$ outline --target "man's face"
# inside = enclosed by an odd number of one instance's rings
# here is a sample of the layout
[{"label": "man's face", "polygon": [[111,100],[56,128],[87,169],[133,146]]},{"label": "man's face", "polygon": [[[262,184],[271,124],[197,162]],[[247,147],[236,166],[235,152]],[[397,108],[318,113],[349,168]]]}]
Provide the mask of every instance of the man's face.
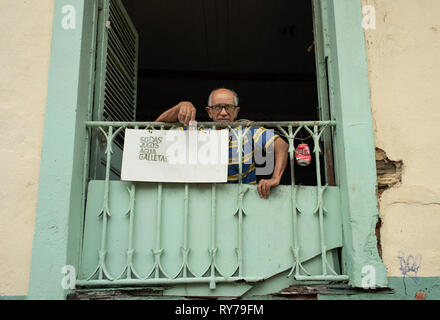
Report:
[{"label": "man's face", "polygon": [[211,101],[212,107],[206,107],[206,111],[207,111],[210,118],[215,122],[233,122],[236,118],[240,109],[239,107],[235,107],[234,99],[234,95],[231,91],[223,89],[219,89],[214,92],[211,97]]}]

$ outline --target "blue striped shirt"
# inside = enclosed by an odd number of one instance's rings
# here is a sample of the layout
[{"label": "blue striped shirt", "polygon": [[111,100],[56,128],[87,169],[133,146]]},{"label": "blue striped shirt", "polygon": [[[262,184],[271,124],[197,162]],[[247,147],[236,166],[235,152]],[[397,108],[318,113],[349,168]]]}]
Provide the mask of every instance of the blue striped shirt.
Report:
[{"label": "blue striped shirt", "polygon": [[[256,184],[257,180],[256,173],[256,166],[254,156],[256,149],[259,153],[263,150],[268,153],[273,152],[273,141],[279,136],[271,130],[266,129],[262,127],[254,126],[247,127],[245,126],[251,124],[251,121],[243,119],[236,122],[242,125],[243,142],[242,171],[242,183],[247,184]],[[231,130],[229,137],[229,154],[228,177],[228,183],[238,183],[239,179],[239,164],[238,141],[236,135],[238,136],[238,129],[235,129],[233,133]]]}]

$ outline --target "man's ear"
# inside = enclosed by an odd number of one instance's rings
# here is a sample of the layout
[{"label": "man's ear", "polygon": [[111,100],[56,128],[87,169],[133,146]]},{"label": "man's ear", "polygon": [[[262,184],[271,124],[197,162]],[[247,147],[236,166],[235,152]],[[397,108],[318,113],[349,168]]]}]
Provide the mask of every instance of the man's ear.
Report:
[{"label": "man's ear", "polygon": [[207,115],[211,118],[209,119],[212,119],[211,110],[208,106],[205,108],[207,113],[209,114]]},{"label": "man's ear", "polygon": [[235,117],[237,117],[240,110],[240,107],[237,107],[235,110]]}]

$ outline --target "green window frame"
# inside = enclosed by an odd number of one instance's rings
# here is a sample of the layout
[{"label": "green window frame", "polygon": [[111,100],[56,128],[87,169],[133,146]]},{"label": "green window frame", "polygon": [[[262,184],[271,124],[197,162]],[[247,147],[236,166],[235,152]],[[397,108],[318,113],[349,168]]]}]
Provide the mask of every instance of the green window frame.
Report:
[{"label": "green window frame", "polygon": [[[93,103],[93,86],[95,75],[95,56],[98,9],[98,0],[59,0],[55,2],[50,66],[37,206],[28,299],[64,299],[68,291],[61,286],[63,265],[79,266],[83,217],[84,204],[86,175],[85,168],[87,132],[83,122],[91,119],[91,107]],[[319,8],[320,16],[315,25],[320,27],[322,38],[324,60],[327,64],[330,111],[329,117],[337,122],[334,147],[335,157],[336,184],[340,187],[343,228],[342,273],[349,275],[349,284],[354,287],[363,287],[364,266],[371,266],[375,269],[376,287],[387,287],[387,282],[385,266],[378,255],[375,233],[375,227],[379,214],[377,206],[374,142],[365,42],[362,26],[362,9],[361,0],[314,0],[315,8]],[[73,6],[77,29],[64,29],[62,22],[65,17],[65,6]],[[320,100],[325,96],[325,87],[320,87]],[[318,63],[318,69],[324,66]]]}]

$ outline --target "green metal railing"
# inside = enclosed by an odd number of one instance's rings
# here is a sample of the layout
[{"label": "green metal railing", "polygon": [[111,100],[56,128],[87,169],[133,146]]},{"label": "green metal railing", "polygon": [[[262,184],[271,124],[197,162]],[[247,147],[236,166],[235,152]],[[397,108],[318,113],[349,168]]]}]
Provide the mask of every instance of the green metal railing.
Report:
[{"label": "green metal railing", "polygon": [[[129,196],[129,202],[126,214],[129,221],[128,226],[128,234],[125,265],[119,275],[111,275],[106,264],[108,222],[112,217],[109,204],[110,186],[110,170],[113,151],[112,146],[116,136],[126,128],[143,129],[158,129],[163,130],[177,127],[177,124],[150,122],[111,122],[89,121],[85,123],[88,133],[86,159],[84,170],[88,173],[91,134],[93,130],[100,133],[105,139],[106,144],[105,153],[106,157],[104,190],[102,198],[102,207],[97,217],[102,218],[100,246],[98,252],[98,263],[93,272],[85,278],[77,281],[77,286],[84,287],[109,287],[207,283],[210,289],[215,289],[217,283],[239,282],[254,283],[265,280],[262,276],[246,275],[243,268],[244,261],[243,250],[243,217],[247,214],[244,209],[243,200],[248,189],[242,180],[243,140],[246,131],[252,126],[259,126],[275,128],[286,138],[289,144],[289,155],[291,179],[290,194],[292,221],[292,240],[291,249],[293,257],[289,277],[293,276],[296,281],[343,281],[348,280],[348,276],[338,274],[330,265],[327,259],[327,246],[325,240],[324,226],[327,210],[324,204],[324,194],[328,186],[321,183],[320,140],[324,131],[335,127],[336,123],[332,121],[313,121],[295,122],[291,121],[277,122],[250,122],[244,128],[242,124],[228,123],[199,122],[197,126],[207,128],[238,128],[238,130],[231,130],[237,138],[239,154],[239,173],[237,201],[237,208],[234,214],[238,220],[236,259],[236,266],[232,275],[222,272],[216,262],[217,248],[216,237],[217,225],[216,219],[217,213],[217,184],[211,183],[210,241],[208,250],[210,262],[208,267],[202,275],[196,276],[189,263],[188,257],[190,250],[188,242],[189,192],[189,184],[184,184],[183,227],[183,236],[181,248],[182,263],[177,275],[171,275],[162,267],[161,258],[164,251],[161,241],[162,217],[164,200],[163,193],[163,183],[157,183],[155,239],[155,245],[152,251],[154,262],[152,269],[143,276],[137,271],[133,263],[134,249],[134,228],[136,192],[137,183],[131,183],[127,189]],[[319,220],[319,232],[322,270],[321,274],[312,275],[301,263],[300,251],[301,247],[298,238],[298,217],[301,213],[297,201],[298,186],[295,182],[294,164],[295,160],[295,140],[302,129],[306,130],[312,137],[314,144],[313,154],[316,166],[316,206],[313,212]],[[84,205],[86,202],[86,191],[84,190]]]}]

